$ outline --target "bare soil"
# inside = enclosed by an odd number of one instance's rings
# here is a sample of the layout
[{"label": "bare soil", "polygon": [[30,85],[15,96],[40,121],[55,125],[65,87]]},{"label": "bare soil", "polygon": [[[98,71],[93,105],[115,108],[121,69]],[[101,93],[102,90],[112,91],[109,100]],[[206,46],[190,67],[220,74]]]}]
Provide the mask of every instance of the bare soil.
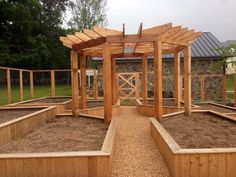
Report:
[{"label": "bare soil", "polygon": [[71,98],[42,98],[44,99],[40,99],[32,101],[24,102],[26,103],[20,103],[23,104],[35,104],[50,103],[61,103],[71,100]]},{"label": "bare soil", "polygon": [[5,109],[0,109],[0,124],[3,123],[7,122],[8,121],[13,120],[20,117],[33,113],[42,109],[39,108],[37,109],[14,109],[16,110],[12,109],[7,110]]},{"label": "bare soil", "polygon": [[195,108],[193,109],[207,110],[211,110],[216,111],[222,113],[236,113],[236,110],[235,110],[228,108],[223,107],[211,104],[207,104],[208,103],[204,104],[201,104],[197,105],[201,107],[199,108]]},{"label": "bare soil", "polygon": [[109,124],[104,124],[102,120],[85,118],[77,118],[63,117],[61,118],[56,118],[53,120],[44,124],[44,125],[35,131],[29,134],[23,138],[12,141],[7,144],[0,147],[0,153],[14,153],[23,152],[27,153],[40,152],[60,152],[83,151],[93,151],[100,150],[102,146]]},{"label": "bare soil", "polygon": [[[163,99],[163,106],[175,106],[175,103],[173,99]],[[153,105],[154,105],[154,100],[150,100],[149,99],[148,104]],[[180,103],[180,106],[182,107],[185,105],[182,103]]]},{"label": "bare soil", "polygon": [[181,148],[236,148],[236,122],[225,119],[222,118],[213,114],[207,113],[192,113],[191,117],[184,116],[184,114],[181,114],[167,118],[163,119],[161,123],[166,130],[168,131],[175,141],[179,144]]},{"label": "bare soil", "polygon": [[102,101],[87,101],[87,107],[90,108],[103,107],[104,106],[104,102]]}]

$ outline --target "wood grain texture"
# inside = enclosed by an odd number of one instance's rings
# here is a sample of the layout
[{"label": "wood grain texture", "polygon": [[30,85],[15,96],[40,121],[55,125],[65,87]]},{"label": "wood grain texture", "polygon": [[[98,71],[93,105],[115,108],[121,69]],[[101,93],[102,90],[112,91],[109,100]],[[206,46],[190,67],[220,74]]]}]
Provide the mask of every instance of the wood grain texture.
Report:
[{"label": "wood grain texture", "polygon": [[86,84],[87,86],[86,81],[86,55],[80,55],[80,69],[81,85],[81,107],[82,109],[86,109],[87,105],[87,101],[86,88]]},{"label": "wood grain texture", "polygon": [[192,115],[191,114],[191,46],[188,46],[184,48],[184,99],[185,105],[184,103],[185,110],[185,114],[188,116]]},{"label": "wood grain texture", "polygon": [[180,54],[177,50],[174,54],[174,95],[175,105],[178,107],[180,107],[180,103],[181,99],[180,95],[181,95],[180,93],[182,92],[181,87],[180,72]]}]

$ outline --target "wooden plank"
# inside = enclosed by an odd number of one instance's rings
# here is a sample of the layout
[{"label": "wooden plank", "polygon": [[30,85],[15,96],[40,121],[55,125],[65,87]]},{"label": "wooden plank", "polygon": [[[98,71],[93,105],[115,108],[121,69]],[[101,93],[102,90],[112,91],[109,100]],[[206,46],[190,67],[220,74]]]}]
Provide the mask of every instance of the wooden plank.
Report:
[{"label": "wooden plank", "polygon": [[97,82],[97,71],[95,68],[94,73],[94,81],[93,85],[94,91],[94,99],[96,100],[98,96]]},{"label": "wooden plank", "polygon": [[205,76],[203,75],[201,76],[200,77],[200,88],[201,102],[204,102],[205,100]]},{"label": "wooden plank", "polygon": [[21,69],[19,72],[19,80],[20,84],[19,82],[20,86],[20,101],[23,101],[24,97],[23,96],[23,72]]},{"label": "wooden plank", "polygon": [[236,107],[236,74],[234,74],[234,107]]},{"label": "wooden plank", "polygon": [[76,52],[72,50],[71,53],[71,72],[72,72],[71,76],[72,78],[71,80],[72,84],[71,82],[72,88],[72,113],[74,117],[77,117],[78,115],[77,111],[79,108],[79,102],[78,97],[79,95],[78,88],[79,90],[78,85],[78,59],[77,52]]},{"label": "wooden plank", "polygon": [[84,29],[83,32],[85,34],[91,38],[94,39],[101,37],[101,35],[100,35],[94,31],[89,29]]},{"label": "wooden plank", "polygon": [[159,122],[162,118],[163,113],[162,106],[162,42],[158,40],[154,42],[154,107],[155,117]]},{"label": "wooden plank", "polygon": [[30,71],[30,95],[31,99],[34,98],[34,88],[33,75],[33,71]]},{"label": "wooden plank", "polygon": [[217,167],[218,169],[218,163],[217,154],[209,154],[209,177],[213,176],[211,177],[216,176],[217,177],[218,176],[218,172]]},{"label": "wooden plank", "polygon": [[78,43],[80,44],[73,44],[72,49],[75,51],[81,51],[83,49],[92,47],[100,45],[104,43],[105,41],[106,43],[106,38],[102,37],[101,37],[100,38],[88,40],[89,41]]},{"label": "wooden plank", "polygon": [[51,83],[51,96],[55,96],[55,71],[53,70],[50,71]]},{"label": "wooden plank", "polygon": [[75,36],[79,38],[81,41],[86,42],[90,40],[91,40],[91,38],[85,34],[80,32],[75,32]]},{"label": "wooden plank", "polygon": [[103,46],[103,81],[104,87],[103,85],[104,91],[104,121],[106,122],[110,122],[112,117],[112,99],[111,76],[111,58],[110,49],[110,45],[107,41]]},{"label": "wooden plank", "polygon": [[12,101],[11,88],[11,79],[10,68],[7,68],[7,89],[8,99],[8,103],[9,105]]},{"label": "wooden plank", "polygon": [[184,101],[185,115],[190,116],[191,114],[191,47],[190,45],[184,48]]},{"label": "wooden plank", "polygon": [[80,69],[81,85],[81,105],[82,109],[86,109],[87,108],[87,104],[86,89],[86,55],[80,55]]},{"label": "wooden plank", "polygon": [[208,155],[209,154],[201,154],[199,157],[199,177],[208,177],[209,175],[208,176],[209,172],[208,163],[209,163],[208,158],[209,160]]},{"label": "wooden plank", "polygon": [[147,102],[147,96],[148,98],[147,89],[148,77],[147,73],[148,69],[147,56],[143,56],[142,61],[142,90],[143,88],[142,92],[143,104],[146,104]]},{"label": "wooden plank", "polygon": [[174,56],[174,96],[175,106],[180,107],[181,97],[180,98],[181,93],[179,93],[183,91],[181,90],[180,73],[180,53],[177,51],[175,51]]}]

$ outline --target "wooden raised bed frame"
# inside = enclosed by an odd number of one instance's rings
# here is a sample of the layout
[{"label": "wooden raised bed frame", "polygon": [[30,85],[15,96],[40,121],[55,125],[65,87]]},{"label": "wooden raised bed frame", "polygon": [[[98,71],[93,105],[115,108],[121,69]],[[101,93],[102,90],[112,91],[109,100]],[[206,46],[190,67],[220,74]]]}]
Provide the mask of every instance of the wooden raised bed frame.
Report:
[{"label": "wooden raised bed frame", "polygon": [[[182,149],[169,134],[158,121],[152,118],[151,121],[151,134],[159,150],[162,155],[167,166],[170,172],[173,177],[207,177],[236,177],[236,167],[235,169],[236,161],[236,148],[220,148],[198,149]],[[227,119],[235,120],[229,116],[212,111],[208,110],[209,111],[201,111],[197,111],[198,112],[210,112],[214,114],[219,115]],[[168,114],[163,117],[168,117],[179,114],[184,112],[179,112],[178,113]]]},{"label": "wooden raised bed frame", "polygon": [[56,112],[55,107],[42,107],[37,106],[39,107],[8,107],[10,108],[4,107],[0,108],[2,110],[9,110],[30,109],[34,109],[41,108],[43,109],[30,114],[14,119],[1,124],[0,125],[0,145],[4,144],[8,142],[17,138],[22,137],[47,121],[55,117]]},{"label": "wooden raised bed frame", "polygon": [[117,123],[117,119],[113,119],[110,124],[102,147],[100,151],[69,152],[63,152],[41,153],[28,153],[6,154],[0,154],[0,167],[1,177],[17,177],[21,176],[40,177],[65,177],[69,176],[78,177],[109,177],[111,174],[111,168],[113,152],[113,148],[115,139],[115,135]]},{"label": "wooden raised bed frame", "polygon": [[[71,109],[72,102],[71,97],[63,96],[54,96],[52,97],[43,97],[29,100],[15,103],[7,105],[4,106],[6,107],[10,107],[14,106],[23,107],[42,106],[56,106],[56,112],[57,114],[60,113],[64,112],[66,110]],[[52,99],[54,98],[63,98],[61,99],[66,98],[70,98],[70,100],[64,102],[56,103],[31,103],[31,102],[44,99]]]}]

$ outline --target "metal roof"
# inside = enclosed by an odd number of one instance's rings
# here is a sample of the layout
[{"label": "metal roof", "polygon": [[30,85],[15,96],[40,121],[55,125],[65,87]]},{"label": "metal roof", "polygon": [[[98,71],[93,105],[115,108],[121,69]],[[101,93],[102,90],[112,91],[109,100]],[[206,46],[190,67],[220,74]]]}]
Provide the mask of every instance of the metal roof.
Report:
[{"label": "metal roof", "polygon": [[[218,48],[222,47],[222,44],[212,33],[208,32],[203,32],[201,36],[193,43],[192,44],[192,58],[217,58],[221,57],[221,53],[215,49],[220,49]],[[169,59],[173,58],[173,54],[167,54],[163,55],[163,58]],[[183,57],[183,52],[181,52],[181,57]]]}]

